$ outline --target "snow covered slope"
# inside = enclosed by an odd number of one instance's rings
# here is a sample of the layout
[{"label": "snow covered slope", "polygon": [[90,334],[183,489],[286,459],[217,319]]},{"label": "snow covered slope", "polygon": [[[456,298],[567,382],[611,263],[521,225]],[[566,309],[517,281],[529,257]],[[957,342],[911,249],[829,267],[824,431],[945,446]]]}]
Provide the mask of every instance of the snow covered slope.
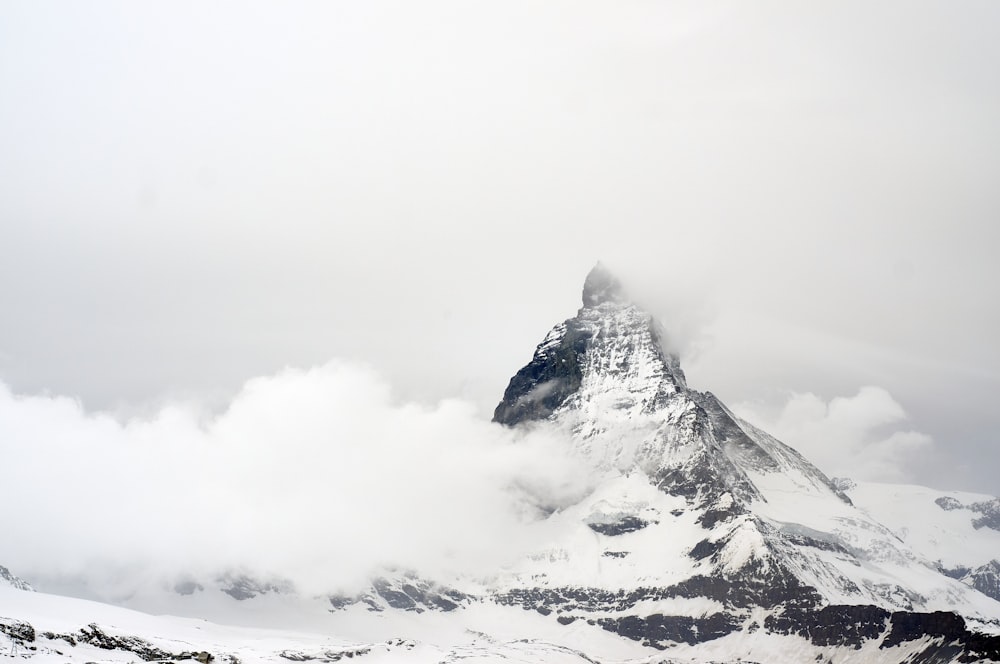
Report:
[{"label": "snow covered slope", "polygon": [[[582,622],[566,625],[537,613],[489,603],[480,603],[457,615],[434,613],[413,614],[402,612],[374,621],[371,615],[327,614],[326,625],[299,629],[271,629],[227,626],[198,619],[151,615],[79,599],[1,588],[0,599],[0,656],[33,664],[113,664],[140,661],[243,664],[270,662],[345,662],[378,663],[505,662],[565,664],[612,662],[623,664],[675,664],[681,662],[838,662],[893,663],[906,661],[949,662],[964,650],[965,643],[943,643],[942,637],[930,634],[913,639],[899,639],[894,625],[865,625],[885,638],[867,641],[858,646],[814,643],[818,639],[757,631],[736,633],[706,642],[678,643],[665,652],[647,647]],[[344,638],[340,634],[372,630],[372,634]],[[271,618],[280,623],[280,611],[272,611]],[[404,634],[383,639],[381,633]]]},{"label": "snow covered slope", "polygon": [[891,529],[898,538],[927,559],[933,561],[942,572],[995,599],[1000,600],[1000,499],[986,495],[962,492],[944,492],[919,486],[845,482],[849,494],[858,506]]}]

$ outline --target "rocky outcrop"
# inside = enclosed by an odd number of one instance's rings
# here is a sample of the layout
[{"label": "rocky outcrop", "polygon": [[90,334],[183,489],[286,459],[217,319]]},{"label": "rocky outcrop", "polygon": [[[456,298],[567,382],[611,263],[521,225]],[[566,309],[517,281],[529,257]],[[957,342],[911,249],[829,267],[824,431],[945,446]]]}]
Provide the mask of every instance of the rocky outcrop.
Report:
[{"label": "rocky outcrop", "polygon": [[968,571],[961,577],[961,581],[974,588],[980,592],[996,600],[1000,601],[1000,561],[996,560],[991,561],[977,568]]},{"label": "rocky outcrop", "polygon": [[[259,595],[270,593],[286,594],[294,592],[294,585],[289,581],[281,579],[261,580],[244,573],[226,573],[216,579],[222,592],[239,601],[251,599]],[[189,594],[202,589],[201,585],[196,583],[183,583],[175,586],[175,591],[181,594]]]},{"label": "rocky outcrop", "polygon": [[928,642],[920,653],[907,661],[928,662],[949,662],[1000,661],[1000,636],[983,635],[969,631],[962,617],[950,612],[890,612],[875,606],[828,606],[813,610],[786,609],[765,621],[765,628],[773,633],[798,635],[818,646],[846,646],[859,649],[868,641],[878,641],[880,650],[923,639]]},{"label": "rocky outcrop", "polygon": [[993,530],[1000,531],[1000,498],[994,498],[993,500],[974,503],[968,507],[979,515],[973,519],[973,526],[978,529],[986,527]]},{"label": "rocky outcrop", "polygon": [[[81,644],[87,644],[104,650],[130,652],[144,661],[173,662],[194,661],[206,664],[214,661],[214,656],[209,651],[193,651],[171,652],[155,646],[146,640],[134,635],[115,635],[94,623],[71,633],[58,633],[47,631],[37,635],[48,641],[59,641],[73,648]],[[35,629],[29,624],[0,618],[0,631],[7,634],[18,642],[24,644],[37,641]],[[229,657],[228,662],[234,659]]]},{"label": "rocky outcrop", "polygon": [[973,512],[972,524],[975,529],[985,528],[1000,531],[1000,498],[995,498],[991,500],[979,501],[968,504],[964,504],[956,498],[949,496],[941,496],[934,501],[942,510],[951,511],[963,509]]},{"label": "rocky outcrop", "polygon": [[579,389],[582,379],[581,359],[591,340],[590,330],[571,321],[553,330],[536,352],[532,360],[512,377],[501,402],[495,410],[493,421],[510,426],[529,421],[545,419],[564,403],[567,398]]},{"label": "rocky outcrop", "polygon": [[14,642],[23,645],[34,642],[36,638],[36,632],[32,625],[23,621],[7,618],[0,617],[0,633],[4,634]]},{"label": "rocky outcrop", "polygon": [[0,585],[7,585],[16,589],[28,591],[34,591],[34,588],[27,582],[10,572],[10,570],[0,564]]},{"label": "rocky outcrop", "polygon": [[411,572],[390,576],[373,579],[370,591],[352,595],[331,595],[327,597],[331,605],[331,612],[335,612],[357,604],[363,605],[370,611],[378,612],[388,609],[396,609],[420,613],[427,610],[448,612],[456,609],[472,600],[470,596],[458,591],[420,578]]}]

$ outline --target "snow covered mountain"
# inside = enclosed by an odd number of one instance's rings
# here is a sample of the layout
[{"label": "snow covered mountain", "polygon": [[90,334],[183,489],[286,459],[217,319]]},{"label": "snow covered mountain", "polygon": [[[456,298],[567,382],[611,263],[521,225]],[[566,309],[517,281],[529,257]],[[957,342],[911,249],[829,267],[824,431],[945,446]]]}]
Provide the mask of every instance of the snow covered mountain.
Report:
[{"label": "snow covered mountain", "polygon": [[[290,586],[233,573],[208,582],[193,579],[145,606],[160,612],[295,630],[278,634],[205,625],[201,635],[190,624],[5,587],[0,595],[0,628],[13,644],[45,661],[105,661],[92,649],[108,646],[122,659],[190,659],[204,651],[229,661],[286,660],[596,662],[754,661],[907,662],[1000,661],[1000,603],[997,590],[1000,550],[1000,502],[987,496],[831,480],[791,448],[735,416],[716,396],[689,388],[677,357],[665,349],[666,333],[648,313],[631,301],[612,274],[599,265],[588,275],[577,315],[554,327],[511,380],[493,417],[502,426],[555,431],[572,442],[572,454],[587,461],[599,478],[590,493],[572,505],[537,505],[553,537],[530,555],[485,577],[430,577],[418,570],[387,570],[363,592],[301,598]],[[336,640],[300,632],[337,634]]]},{"label": "snow covered mountain", "polygon": [[[792,449],[733,415],[714,395],[689,389],[677,358],[663,349],[664,333],[650,315],[630,302],[613,276],[599,266],[588,275],[578,315],[555,327],[538,347],[531,361],[512,378],[494,420],[510,426],[555,425],[573,437],[580,453],[593,459],[613,477],[586,501],[555,517],[580,520],[578,539],[556,545],[547,556],[527,563],[509,579],[505,600],[560,614],[562,620],[590,619],[608,629],[655,646],[702,641],[756,629],[810,635],[814,639],[858,645],[870,638],[890,638],[877,626],[910,624],[907,638],[919,638],[936,611],[962,616],[971,624],[994,630],[1000,625],[1000,603],[942,572],[942,567],[857,506],[833,482]],[[850,615],[856,627],[843,629]]]}]

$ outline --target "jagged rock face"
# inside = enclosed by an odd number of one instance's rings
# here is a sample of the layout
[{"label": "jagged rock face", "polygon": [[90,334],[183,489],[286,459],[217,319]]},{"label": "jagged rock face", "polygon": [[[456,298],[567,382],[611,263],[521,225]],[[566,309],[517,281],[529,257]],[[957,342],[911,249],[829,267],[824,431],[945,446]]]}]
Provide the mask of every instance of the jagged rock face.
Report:
[{"label": "jagged rock face", "polygon": [[989,528],[993,530],[1000,531],[1000,497],[991,501],[985,501],[980,503],[976,503],[971,506],[973,510],[979,512],[980,516],[973,521],[974,528]]},{"label": "jagged rock face", "polygon": [[35,641],[36,633],[32,625],[23,621],[0,617],[0,634],[6,635],[8,639],[18,644],[24,645]]},{"label": "jagged rock face", "polygon": [[33,591],[34,589],[30,584],[13,574],[4,566],[0,565],[0,584],[8,585],[16,589],[28,591]]},{"label": "jagged rock face", "polygon": [[991,500],[964,504],[955,498],[948,496],[944,496],[934,501],[944,511],[969,510],[975,515],[972,519],[972,524],[975,529],[985,528],[1000,531],[1000,498],[995,498]]},{"label": "jagged rock face", "polygon": [[[270,593],[286,594],[294,592],[294,587],[289,581],[282,579],[261,580],[242,573],[226,573],[217,578],[220,590],[234,599],[241,601],[254,598],[259,595]],[[188,582],[175,585],[175,591],[181,594],[191,594],[200,589],[200,584]]]},{"label": "jagged rock face", "polygon": [[471,600],[469,596],[452,588],[447,588],[420,578],[414,572],[406,572],[401,575],[380,577],[373,580],[371,592],[366,592],[353,595],[332,595],[328,597],[333,612],[358,604],[365,606],[368,611],[381,612],[387,609],[395,609],[420,613],[426,610],[452,611]]},{"label": "jagged rock face", "polygon": [[1000,561],[993,560],[973,570],[967,572],[961,579],[963,582],[990,597],[1000,601]]},{"label": "jagged rock face", "polygon": [[533,359],[512,378],[502,401],[496,408],[493,420],[499,423],[512,426],[522,422],[547,418],[571,395],[579,389],[582,379],[581,358],[585,353],[591,340],[587,330],[571,321],[554,329],[538,348]]}]

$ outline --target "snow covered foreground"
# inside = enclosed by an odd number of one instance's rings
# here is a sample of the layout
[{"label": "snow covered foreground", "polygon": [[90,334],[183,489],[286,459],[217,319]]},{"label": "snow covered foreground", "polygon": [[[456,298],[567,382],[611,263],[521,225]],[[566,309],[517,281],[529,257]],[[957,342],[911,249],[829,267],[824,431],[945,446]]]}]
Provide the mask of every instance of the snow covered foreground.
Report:
[{"label": "snow covered foreground", "polygon": [[[168,616],[157,616],[100,603],[3,587],[0,592],[0,656],[43,664],[47,662],[66,662],[207,661],[236,663],[358,660],[368,662],[515,661],[577,662],[588,659],[565,646],[528,639],[503,641],[429,617],[418,626],[400,615],[399,633],[412,633],[416,626],[426,639],[392,638],[373,640],[343,638],[334,632],[339,625],[349,632],[360,629],[329,616],[325,629],[314,619],[310,631],[228,626],[197,619]],[[290,617],[279,604],[271,603],[274,624],[288,623]],[[508,624],[513,628],[521,616],[514,615]],[[371,624],[360,631],[373,631]]]},{"label": "snow covered foreground", "polygon": [[[61,663],[102,663],[153,661],[209,661],[231,664],[265,662],[500,662],[548,663],[598,662],[637,663],[710,662],[902,662],[925,649],[928,639],[881,650],[873,643],[860,648],[820,648],[799,637],[743,633],[692,646],[681,644],[666,651],[647,648],[582,622],[565,626],[534,612],[494,605],[479,605],[448,616],[434,613],[375,616],[363,613],[328,615],[321,622],[310,608],[300,605],[297,610],[312,615],[308,631],[229,626],[198,619],[153,615],[90,601],[0,587],[0,658],[34,664]],[[273,611],[274,625],[296,620],[296,606],[275,604],[261,608]]]}]

